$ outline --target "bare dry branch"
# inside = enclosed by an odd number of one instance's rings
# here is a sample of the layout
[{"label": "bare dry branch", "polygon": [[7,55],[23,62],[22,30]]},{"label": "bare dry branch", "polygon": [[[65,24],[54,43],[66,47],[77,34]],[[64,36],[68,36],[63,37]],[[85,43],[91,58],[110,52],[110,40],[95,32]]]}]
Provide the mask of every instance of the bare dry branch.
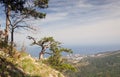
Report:
[{"label": "bare dry branch", "polygon": [[30,36],[26,37],[31,40],[33,40],[34,44],[38,44],[37,43],[35,39],[36,38],[34,38]]}]

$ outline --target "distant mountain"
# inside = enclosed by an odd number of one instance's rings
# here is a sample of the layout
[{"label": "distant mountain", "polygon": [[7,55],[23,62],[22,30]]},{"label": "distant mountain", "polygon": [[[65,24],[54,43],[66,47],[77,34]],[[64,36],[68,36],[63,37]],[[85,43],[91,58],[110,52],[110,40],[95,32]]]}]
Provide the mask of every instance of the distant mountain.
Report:
[{"label": "distant mountain", "polygon": [[65,73],[66,77],[120,77],[120,50],[116,51],[106,52],[96,53],[98,54],[88,56],[80,60],[75,63],[74,61],[68,61],[75,66],[78,70],[79,71],[75,72],[68,71]]}]

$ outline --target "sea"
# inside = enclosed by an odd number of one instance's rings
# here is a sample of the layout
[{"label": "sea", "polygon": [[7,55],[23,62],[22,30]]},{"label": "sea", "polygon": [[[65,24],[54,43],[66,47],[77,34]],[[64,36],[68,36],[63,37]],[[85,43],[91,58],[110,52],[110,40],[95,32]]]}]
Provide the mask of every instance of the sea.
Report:
[{"label": "sea", "polygon": [[[112,45],[114,46],[111,45],[109,46],[63,46],[66,48],[72,49],[73,53],[71,54],[75,54],[86,55],[90,55],[95,54],[101,52],[105,52],[109,51],[107,52],[111,51],[115,51],[120,50],[120,45]],[[39,54],[40,50],[41,52],[41,47],[39,46],[27,46],[25,51],[33,57],[38,58]],[[66,56],[70,54],[71,53],[65,53],[65,52],[61,54],[64,56]],[[44,57],[46,57],[46,58],[50,56],[51,55],[45,54]],[[49,52],[48,48],[46,51]]]}]

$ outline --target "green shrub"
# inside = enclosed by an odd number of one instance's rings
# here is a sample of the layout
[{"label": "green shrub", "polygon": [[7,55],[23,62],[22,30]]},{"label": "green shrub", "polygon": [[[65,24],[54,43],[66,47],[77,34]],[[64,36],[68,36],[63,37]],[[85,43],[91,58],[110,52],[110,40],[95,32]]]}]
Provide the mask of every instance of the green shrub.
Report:
[{"label": "green shrub", "polygon": [[49,57],[48,59],[43,62],[47,64],[48,64],[53,68],[61,72],[64,72],[69,70],[70,71],[74,71],[74,72],[78,70],[73,66],[71,64],[65,63],[65,59],[64,61],[61,57],[57,58],[53,57]]},{"label": "green shrub", "polygon": [[32,60],[30,59],[25,59],[23,60],[22,61],[22,66],[24,70],[30,72],[34,71],[35,67],[35,65],[34,65]]},{"label": "green shrub", "polygon": [[0,38],[0,48],[2,49],[7,47],[8,46],[7,43],[6,43],[2,40]]}]

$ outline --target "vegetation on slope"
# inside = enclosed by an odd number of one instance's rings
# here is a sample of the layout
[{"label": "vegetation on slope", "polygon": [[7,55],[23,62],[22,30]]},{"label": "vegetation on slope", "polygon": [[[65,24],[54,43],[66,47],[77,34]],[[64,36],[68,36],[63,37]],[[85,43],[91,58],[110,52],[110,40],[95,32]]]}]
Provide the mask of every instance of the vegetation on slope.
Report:
[{"label": "vegetation on slope", "polygon": [[[91,57],[87,58],[87,59],[86,61],[82,61],[76,64],[73,64],[77,67],[78,71],[79,72],[69,72],[65,73],[67,74],[67,77],[120,77],[120,51],[115,51],[117,52],[108,53],[103,56],[95,57]],[[89,64],[85,66],[81,66],[81,63],[86,63],[84,62],[89,62]]]},{"label": "vegetation on slope", "polygon": [[[13,48],[12,55],[9,54],[9,51],[11,51],[10,46],[9,44],[5,46],[1,43],[5,41],[0,42],[0,47],[2,51],[0,51],[0,62],[1,60],[0,75],[3,77],[9,77],[7,76],[14,77],[27,77],[31,76],[44,77],[62,77],[64,76],[60,73],[61,72],[63,72],[67,70],[71,70],[72,71],[76,70],[73,66],[67,63],[65,63],[66,61],[62,58],[62,54],[60,53],[65,52],[70,53],[73,51],[70,49],[64,48],[59,45],[62,44],[56,41],[51,37],[47,37],[45,38],[41,41],[40,41],[36,44],[39,45],[43,47],[40,53],[40,55],[42,51],[42,54],[47,53],[51,54],[49,55],[51,56],[47,59],[42,59],[44,58],[40,59],[40,58],[36,60],[34,59],[29,55],[24,52],[24,47],[22,47],[21,52],[18,52],[15,48],[15,47]],[[49,48],[49,51],[50,52],[46,52],[46,48]],[[50,47],[49,47],[49,43],[50,43]],[[57,71],[56,71],[54,70],[59,70]],[[59,73],[58,71],[59,71],[61,71]]]},{"label": "vegetation on slope", "polygon": [[34,59],[29,55],[23,52],[16,52],[16,55],[14,55],[14,58],[12,58],[7,54],[2,51],[0,51],[0,77],[64,77],[61,73],[44,64],[40,61],[37,61]]}]

